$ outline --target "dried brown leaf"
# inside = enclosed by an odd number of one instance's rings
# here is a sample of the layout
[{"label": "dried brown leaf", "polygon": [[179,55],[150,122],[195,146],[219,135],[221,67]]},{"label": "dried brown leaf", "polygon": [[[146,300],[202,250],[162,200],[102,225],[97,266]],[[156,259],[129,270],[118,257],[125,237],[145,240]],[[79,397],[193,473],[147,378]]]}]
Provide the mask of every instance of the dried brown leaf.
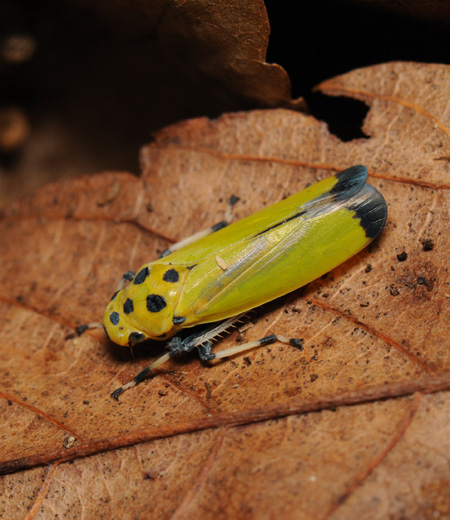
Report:
[{"label": "dried brown leaf", "polygon": [[[314,118],[285,110],[249,112],[224,116],[218,120],[196,119],[164,129],[141,154],[143,174],[139,180],[125,173],[109,173],[48,186],[6,208],[1,223],[1,355],[3,423],[0,457],[2,472],[33,468],[3,477],[3,516],[11,519],[32,508],[36,518],[47,518],[57,511],[63,518],[96,517],[253,518],[424,518],[448,514],[449,461],[450,365],[448,338],[450,283],[447,265],[450,150],[448,96],[450,67],[394,62],[353,72],[320,85],[323,92],[360,98],[371,107],[363,129],[371,137],[342,143]],[[276,344],[205,368],[194,356],[171,361],[157,377],[124,394],[119,404],[108,393],[134,375],[157,352],[150,346],[137,351],[135,361],[109,343],[99,330],[75,339],[69,335],[77,324],[98,320],[121,273],[155,257],[168,243],[222,218],[230,194],[242,197],[235,209],[239,218],[300,189],[305,184],[356,163],[367,164],[371,183],[383,192],[390,208],[386,230],[371,247],[307,288],[266,306],[255,315],[255,325],[243,334],[250,340],[272,332],[305,338],[304,352]],[[238,339],[231,334],[217,348],[228,347]]]}]

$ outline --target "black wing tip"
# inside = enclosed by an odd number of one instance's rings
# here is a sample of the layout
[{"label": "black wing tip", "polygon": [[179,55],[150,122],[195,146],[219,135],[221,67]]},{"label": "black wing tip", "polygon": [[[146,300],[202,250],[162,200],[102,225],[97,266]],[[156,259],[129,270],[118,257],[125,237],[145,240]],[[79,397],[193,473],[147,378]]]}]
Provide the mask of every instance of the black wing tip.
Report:
[{"label": "black wing tip", "polygon": [[355,165],[340,172],[335,175],[338,180],[335,186],[331,189],[331,193],[335,196],[336,200],[346,199],[358,192],[364,185],[367,179],[368,171],[366,167],[362,165]]},{"label": "black wing tip", "polygon": [[331,191],[336,200],[344,200],[358,194],[349,209],[355,211],[355,218],[358,218],[363,229],[367,237],[372,240],[377,237],[384,227],[387,219],[387,205],[383,196],[373,187],[366,183],[368,171],[365,165],[355,165],[344,170],[336,174],[338,181]]},{"label": "black wing tip", "polygon": [[350,167],[343,170],[337,174],[338,177],[353,176],[358,176],[356,175],[367,177],[368,173],[367,167],[363,165],[355,165]]},{"label": "black wing tip", "polygon": [[386,223],[388,210],[386,202],[382,194],[372,186],[366,185],[364,189],[366,192],[364,197],[362,198],[362,202],[356,203],[350,209],[355,211],[355,218],[358,218],[363,229],[367,237],[372,240],[376,238],[382,231]]}]

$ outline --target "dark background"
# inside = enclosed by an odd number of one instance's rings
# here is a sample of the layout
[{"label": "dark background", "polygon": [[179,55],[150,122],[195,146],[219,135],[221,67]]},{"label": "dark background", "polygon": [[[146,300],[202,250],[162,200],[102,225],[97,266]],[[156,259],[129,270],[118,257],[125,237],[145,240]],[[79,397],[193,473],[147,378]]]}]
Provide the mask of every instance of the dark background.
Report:
[{"label": "dark background", "polygon": [[[0,203],[53,179],[111,169],[139,173],[138,148],[150,141],[155,130],[183,119],[201,116],[216,117],[226,111],[245,110],[262,107],[250,99],[231,95],[220,82],[178,69],[148,36],[148,27],[139,26],[140,20],[123,18],[123,30],[115,30],[114,25],[102,12],[102,3],[63,1],[0,0],[0,43],[6,41],[11,34],[29,34],[37,46],[32,58],[16,65],[0,60],[0,131],[11,124],[3,110],[13,107],[19,117],[19,136],[22,130],[22,142],[11,149],[0,149]],[[283,65],[292,80],[292,97],[305,97],[310,113],[329,124],[330,131],[345,141],[363,136],[360,128],[368,108],[363,103],[343,98],[331,98],[311,92],[313,87],[324,80],[359,67],[399,60],[449,64],[449,33],[446,17],[450,18],[450,4],[430,4],[426,11],[400,5],[397,12],[389,10],[383,4],[325,1],[296,3],[267,0],[266,4],[271,30],[266,62]],[[162,44],[182,61],[182,49],[172,49],[170,39]],[[131,26],[136,37],[127,38]],[[299,12],[291,11],[295,4]]]},{"label": "dark background", "polygon": [[[410,61],[448,64],[450,60],[450,42],[448,25],[433,17],[427,19],[419,12],[416,16],[406,13],[395,13],[372,5],[329,1],[306,2],[302,9],[307,9],[306,16],[310,23],[299,23],[298,17],[287,15],[284,3],[270,0],[266,4],[272,29],[266,61],[278,63],[284,67],[291,78],[293,97],[302,96],[306,99],[310,112],[320,119],[328,122],[331,131],[344,140],[362,136],[360,127],[367,110],[363,103],[345,98],[332,98],[311,92],[312,88],[322,81],[357,68],[393,61]],[[303,49],[299,53],[294,49]]]}]

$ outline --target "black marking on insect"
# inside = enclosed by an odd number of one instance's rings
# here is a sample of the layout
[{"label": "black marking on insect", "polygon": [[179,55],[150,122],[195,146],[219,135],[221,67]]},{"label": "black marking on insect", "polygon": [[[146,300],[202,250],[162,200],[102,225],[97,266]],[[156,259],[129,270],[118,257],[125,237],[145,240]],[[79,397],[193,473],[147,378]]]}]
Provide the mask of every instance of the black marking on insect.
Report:
[{"label": "black marking on insect", "polygon": [[115,311],[110,314],[110,320],[113,325],[118,325],[120,319],[120,315],[116,312]]},{"label": "black marking on insect", "polygon": [[356,165],[336,174],[338,181],[330,191],[330,194],[334,196],[335,200],[344,200],[348,198],[359,190],[361,186],[361,179],[367,177],[367,167],[360,165]]},{"label": "black marking on insect", "polygon": [[[361,202],[357,199],[354,203],[349,205],[349,210],[356,212],[353,218],[360,220],[360,226],[364,229],[366,237],[370,239],[374,239],[384,227],[387,217],[387,208],[384,200],[379,193],[372,187],[366,185],[361,192]],[[369,189],[373,192],[370,197],[365,196],[364,191],[369,190]]]},{"label": "black marking on insect", "polygon": [[145,340],[145,336],[143,333],[137,332],[131,332],[128,339],[130,345],[132,346]]},{"label": "black marking on insect", "polygon": [[212,233],[220,230],[228,226],[228,222],[224,220],[222,221],[217,223],[210,228]]},{"label": "black marking on insect", "polygon": [[128,315],[129,314],[134,311],[134,307],[133,302],[129,297],[124,304],[123,307],[123,309],[124,313]]},{"label": "black marking on insect", "polygon": [[130,270],[123,275],[123,279],[128,280],[130,282],[132,281],[135,275],[134,271]]},{"label": "black marking on insect", "polygon": [[195,268],[198,264],[195,264],[185,267],[189,270],[191,270]]},{"label": "black marking on insect", "polygon": [[134,279],[133,283],[136,285],[142,284],[146,279],[149,274],[149,268],[147,267],[145,267],[138,273]]},{"label": "black marking on insect", "polygon": [[111,341],[106,328],[103,324],[103,328],[107,338]]},{"label": "black marking on insect", "polygon": [[302,211],[298,213],[297,213],[286,219],[273,225],[254,235],[255,237],[258,236],[262,235],[290,221],[300,217],[304,215],[307,211]]},{"label": "black marking on insect", "polygon": [[116,297],[117,295],[120,291],[116,291],[111,298],[110,301],[113,301]]},{"label": "black marking on insect", "polygon": [[173,323],[174,325],[178,325],[184,323],[186,321],[186,317],[181,317],[181,316],[179,317],[173,317]]},{"label": "black marking on insect", "polygon": [[151,370],[147,367],[137,374],[133,379],[135,382],[137,384],[146,378],[151,372]]},{"label": "black marking on insect", "polygon": [[273,335],[270,335],[260,339],[259,342],[261,346],[268,345],[275,343],[277,341],[277,337],[275,334],[271,334]]},{"label": "black marking on insect", "polygon": [[147,296],[147,307],[148,311],[154,313],[159,312],[167,306],[165,299],[164,299],[161,295],[151,294]]},{"label": "black marking on insect", "polygon": [[179,281],[179,274],[177,270],[175,269],[170,269],[164,273],[163,278],[164,281],[172,283],[175,283]]}]

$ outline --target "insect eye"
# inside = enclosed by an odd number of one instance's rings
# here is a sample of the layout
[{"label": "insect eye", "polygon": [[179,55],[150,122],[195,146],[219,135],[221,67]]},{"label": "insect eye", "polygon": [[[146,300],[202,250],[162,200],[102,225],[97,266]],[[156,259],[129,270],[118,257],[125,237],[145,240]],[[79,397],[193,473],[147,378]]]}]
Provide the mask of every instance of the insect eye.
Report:
[{"label": "insect eye", "polygon": [[139,343],[145,340],[147,338],[146,337],[143,333],[137,332],[131,332],[129,336],[129,344],[132,345]]}]

